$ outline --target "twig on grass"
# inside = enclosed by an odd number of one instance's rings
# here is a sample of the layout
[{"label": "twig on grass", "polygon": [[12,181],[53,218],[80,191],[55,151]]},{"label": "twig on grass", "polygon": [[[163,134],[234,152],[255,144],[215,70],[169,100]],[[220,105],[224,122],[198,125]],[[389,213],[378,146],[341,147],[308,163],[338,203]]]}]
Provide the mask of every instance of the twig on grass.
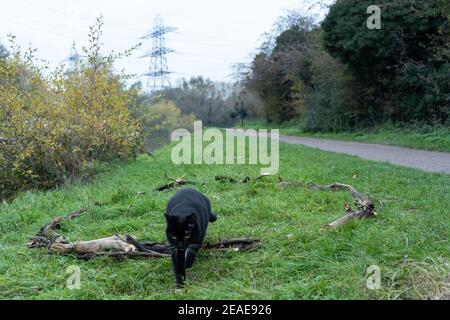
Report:
[{"label": "twig on grass", "polygon": [[180,178],[176,179],[169,178],[166,172],[165,176],[170,182],[164,185],[157,188],[156,191],[158,192],[162,192],[180,187],[181,186],[189,185],[193,185],[196,184],[196,183],[192,181],[184,180],[184,176]]},{"label": "twig on grass", "polygon": [[[50,253],[64,255],[76,254],[77,259],[84,260],[89,260],[98,257],[107,257],[122,260],[128,258],[143,258],[147,259],[164,258],[169,258],[173,250],[170,245],[158,243],[146,242],[141,242],[129,235],[123,236],[115,235],[111,237],[87,241],[70,242],[61,235],[57,234],[54,230],[60,228],[63,221],[75,219],[87,210],[83,209],[62,217],[55,218],[43,226],[38,233],[28,244],[28,248],[39,248],[46,247]],[[245,239],[238,239],[236,240],[228,240],[213,244],[206,244],[203,248],[211,250],[215,249],[218,250],[232,249],[236,251],[245,251],[253,249],[259,244],[259,240]]]},{"label": "twig on grass", "polygon": [[68,220],[72,220],[78,217],[87,211],[87,209],[80,209],[69,214],[65,216],[58,217],[53,219],[42,227],[40,229],[36,236],[32,237],[27,245],[30,248],[34,248],[47,247],[54,243],[70,243],[66,238],[55,231],[56,230],[61,228],[61,222]]},{"label": "twig on grass", "polygon": [[[286,189],[291,187],[300,188],[308,188],[314,190],[343,191],[349,191],[354,197],[354,202],[358,209],[356,212],[350,207],[346,205],[346,215],[339,219],[325,226],[331,228],[337,228],[337,227],[345,224],[354,219],[371,218],[376,216],[375,207],[374,202],[366,195],[360,192],[350,185],[339,183],[335,183],[328,185],[322,185],[314,183],[297,182],[284,181],[279,174],[278,176],[278,184],[281,189]],[[215,180],[223,182],[238,183],[238,179],[232,177],[220,176],[216,176]],[[267,177],[274,176],[267,173],[259,176],[254,179],[256,181],[261,180]],[[247,176],[242,183],[247,183],[252,180]]]},{"label": "twig on grass", "polygon": [[328,185],[322,185],[313,183],[295,182],[280,182],[279,186],[284,189],[291,187],[298,187],[302,188],[305,187],[309,188],[313,190],[325,190],[337,192],[338,191],[348,191],[353,195],[354,199],[354,203],[358,209],[356,211],[349,206],[345,204],[346,214],[342,217],[326,225],[326,227],[331,228],[336,228],[345,224],[355,219],[372,218],[376,216],[375,207],[373,202],[370,197],[360,192],[350,185],[339,183],[335,183]]}]

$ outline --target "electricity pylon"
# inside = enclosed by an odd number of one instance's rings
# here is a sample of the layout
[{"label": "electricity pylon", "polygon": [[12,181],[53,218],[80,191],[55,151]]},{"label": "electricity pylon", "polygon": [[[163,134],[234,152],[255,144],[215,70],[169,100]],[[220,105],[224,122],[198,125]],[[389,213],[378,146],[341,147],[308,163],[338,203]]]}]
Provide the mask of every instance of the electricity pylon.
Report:
[{"label": "electricity pylon", "polygon": [[69,68],[70,70],[74,70],[78,68],[78,65],[81,59],[85,57],[81,55],[77,51],[75,42],[73,42],[71,49],[70,54],[66,60],[69,64]]},{"label": "electricity pylon", "polygon": [[176,28],[164,26],[163,19],[158,15],[155,20],[153,29],[140,39],[148,40],[152,38],[153,42],[152,49],[140,58],[151,58],[149,71],[142,76],[148,77],[147,85],[147,89],[153,92],[167,88],[171,86],[170,79],[170,72],[168,67],[167,56],[170,53],[175,52],[171,49],[167,48],[165,44],[166,40],[166,35],[177,30]]}]

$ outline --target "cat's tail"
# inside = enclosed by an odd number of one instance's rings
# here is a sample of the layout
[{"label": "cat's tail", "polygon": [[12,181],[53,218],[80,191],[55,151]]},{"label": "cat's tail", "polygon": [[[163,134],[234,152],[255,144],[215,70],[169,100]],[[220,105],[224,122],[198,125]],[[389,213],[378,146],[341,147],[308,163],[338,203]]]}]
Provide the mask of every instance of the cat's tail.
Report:
[{"label": "cat's tail", "polygon": [[217,221],[218,217],[216,213],[212,212],[211,211],[209,222],[213,223],[213,222]]}]

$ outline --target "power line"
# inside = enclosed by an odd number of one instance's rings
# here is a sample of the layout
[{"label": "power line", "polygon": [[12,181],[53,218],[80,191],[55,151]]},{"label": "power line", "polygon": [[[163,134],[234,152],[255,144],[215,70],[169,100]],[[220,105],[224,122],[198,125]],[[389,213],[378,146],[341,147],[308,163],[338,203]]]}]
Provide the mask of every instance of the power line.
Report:
[{"label": "power line", "polygon": [[203,46],[210,47],[222,47],[231,48],[244,49],[248,49],[248,47],[224,43],[220,44],[221,43],[211,43],[195,41],[175,39],[171,38],[173,39],[167,39],[170,41],[175,41],[179,43],[183,43],[187,44]]},{"label": "power line", "polygon": [[[204,46],[215,47],[221,46],[226,47],[244,48],[245,44],[242,42],[237,42],[229,38],[223,38],[204,35],[198,35],[199,37],[212,39],[213,40],[217,40],[222,43],[208,43],[195,41],[191,41],[172,39],[168,39],[182,43]],[[44,32],[61,37],[67,38],[66,34],[56,33],[53,31],[55,28],[81,32],[83,30],[70,28],[62,25],[52,24],[47,21],[42,21],[35,19],[27,18],[28,21],[34,22],[40,25],[47,25],[51,31],[42,31]],[[44,5],[43,5],[31,0],[23,0],[43,9],[66,16],[70,16],[72,14]],[[116,27],[116,28],[132,30],[135,32],[143,33],[141,29],[133,28],[107,23],[107,27]],[[114,33],[114,37],[118,37],[133,40],[138,40],[136,36]],[[105,44],[124,49],[128,49],[121,45],[105,43]],[[177,32],[176,34],[196,36],[191,33],[183,33]],[[22,24],[24,26],[31,29],[36,29],[35,26],[26,25]],[[92,20],[85,18],[79,18],[82,20],[92,23]],[[21,24],[11,20],[10,20],[9,23]],[[8,13],[8,16],[18,17]],[[41,28],[36,30],[42,30]],[[74,39],[78,41],[80,39]]]},{"label": "power line", "polygon": [[[89,28],[83,29],[65,26],[60,24],[48,23],[50,22],[27,17],[26,19],[28,22],[32,22],[38,25],[44,25],[50,28],[52,29],[50,30],[59,29],[57,30],[64,29],[72,32],[76,31],[79,32],[83,32]],[[134,36],[126,35],[122,34],[118,34],[114,31],[114,37],[121,37],[119,38],[138,40],[138,37]],[[10,13],[11,12],[4,12],[8,15],[6,16],[19,20],[21,20],[23,17],[18,16]],[[109,27],[111,25],[109,24],[104,24]],[[92,24],[92,21],[88,21],[91,22]],[[86,21],[88,20],[87,18]]]},{"label": "power line", "polygon": [[217,40],[221,42],[226,43],[242,45],[248,45],[248,42],[241,42],[234,40],[236,39],[218,37],[201,34],[188,33],[184,32],[176,32],[176,34],[191,36],[205,38],[215,40]]},{"label": "power line", "polygon": [[[29,3],[35,6],[46,10],[52,12],[62,15],[67,16],[71,16],[74,14],[62,10],[51,7],[47,5],[44,5],[33,0],[22,0]],[[186,33],[183,32],[182,34],[194,36],[198,36],[204,38],[214,39],[216,40],[245,45],[247,43],[241,42],[237,42],[233,39],[229,38],[225,38],[210,36],[198,34]],[[143,31],[143,28],[131,27],[128,25],[122,25],[107,23],[108,26],[123,30],[129,30],[141,34]],[[121,35],[115,33],[115,36],[126,38],[135,39],[135,37],[123,34]],[[182,19],[187,19],[191,20],[193,17],[189,17],[177,15],[172,15],[170,16]],[[81,17],[79,19],[87,22],[92,23],[91,19]],[[215,19],[208,19],[202,18],[201,20],[211,22]],[[248,24],[249,22],[248,20],[244,21],[242,19],[242,23]],[[199,20],[197,17],[196,20]],[[176,33],[180,34],[179,32]]]},{"label": "power line", "polygon": [[[4,17],[0,17],[0,20],[4,21],[9,24],[13,24],[32,31],[37,32],[48,34],[61,38],[66,39],[66,41],[69,37],[66,34],[57,32],[54,31],[53,28],[49,30],[43,29],[40,27],[36,27],[35,25],[31,25],[13,20]],[[103,42],[103,44],[123,50],[127,50],[131,47],[125,47],[124,45],[107,42]],[[84,40],[79,37],[72,37],[71,36],[72,40],[81,41],[87,41],[87,36]]]},{"label": "power line", "polygon": [[[44,5],[35,1],[29,0],[23,0],[35,6],[61,15],[68,16],[72,16],[72,14],[68,12]],[[127,26],[114,24],[108,24],[112,27],[116,27],[115,28],[132,30],[136,32],[142,33],[142,29],[135,28]],[[85,18],[80,18],[80,20],[83,20],[87,22],[93,22],[89,19]]]}]

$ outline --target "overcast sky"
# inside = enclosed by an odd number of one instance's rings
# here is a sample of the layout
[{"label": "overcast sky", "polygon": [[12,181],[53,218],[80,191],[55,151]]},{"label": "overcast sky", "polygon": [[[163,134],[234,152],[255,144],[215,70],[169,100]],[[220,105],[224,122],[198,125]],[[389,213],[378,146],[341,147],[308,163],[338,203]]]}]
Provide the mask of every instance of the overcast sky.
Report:
[{"label": "overcast sky", "polygon": [[[99,14],[103,14],[105,23],[103,40],[106,48],[121,51],[141,42],[140,37],[153,27],[153,21],[156,15],[160,14],[168,26],[178,27],[178,32],[168,35],[167,46],[177,51],[167,57],[171,71],[178,72],[172,76],[172,83],[176,78],[203,75],[217,81],[227,81],[232,71],[231,66],[236,63],[249,61],[249,57],[261,43],[261,35],[270,30],[277,17],[284,14],[286,10],[309,7],[308,0],[148,0],[129,0],[125,1],[109,0],[6,0],[1,2],[0,23],[0,40],[5,44],[7,34],[11,32],[17,37],[17,42],[24,47],[30,44],[39,50],[39,57],[49,61],[53,67],[68,57],[72,43],[76,42],[79,48],[86,44],[88,28]],[[123,69],[132,74],[144,74],[149,66],[149,59],[138,59],[143,52],[151,49],[152,41],[144,41],[142,49],[129,58],[118,63],[117,68]]]}]

